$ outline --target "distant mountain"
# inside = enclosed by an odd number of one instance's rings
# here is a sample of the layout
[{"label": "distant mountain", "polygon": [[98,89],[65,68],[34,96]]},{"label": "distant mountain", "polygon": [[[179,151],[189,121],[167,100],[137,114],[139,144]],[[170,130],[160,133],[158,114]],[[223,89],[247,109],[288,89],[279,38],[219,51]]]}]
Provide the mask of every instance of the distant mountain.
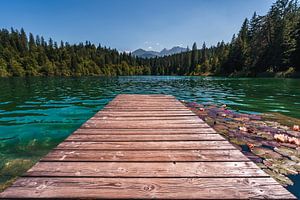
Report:
[{"label": "distant mountain", "polygon": [[186,48],[178,47],[180,46],[176,46],[170,49],[169,50],[165,48],[159,52],[155,51],[147,51],[143,49],[138,49],[132,52],[133,55],[139,57],[146,58],[161,57],[175,54],[183,52],[188,50]]},{"label": "distant mountain", "polygon": [[187,51],[187,48],[179,47],[180,46],[176,46],[172,48],[168,50],[169,49],[164,48],[160,53],[161,56],[164,56],[171,55]]},{"label": "distant mountain", "polygon": [[147,51],[143,49],[138,49],[132,52],[133,55],[138,57],[149,58],[153,57],[160,56],[159,54],[161,53],[154,51]]}]

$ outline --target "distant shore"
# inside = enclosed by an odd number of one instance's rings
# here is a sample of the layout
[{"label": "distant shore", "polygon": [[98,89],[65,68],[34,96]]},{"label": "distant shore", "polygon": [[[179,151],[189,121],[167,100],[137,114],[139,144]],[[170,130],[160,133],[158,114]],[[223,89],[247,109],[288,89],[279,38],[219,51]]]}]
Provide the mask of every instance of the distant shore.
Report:
[{"label": "distant shore", "polygon": [[292,68],[285,71],[275,72],[261,72],[257,74],[251,74],[248,72],[236,72],[229,74],[218,74],[208,73],[210,72],[195,74],[197,76],[216,76],[231,77],[242,78],[246,77],[257,78],[300,78],[300,72],[297,72]]},{"label": "distant shore", "polygon": [[228,75],[221,74],[203,73],[187,75],[150,75],[146,74],[132,75],[106,75],[102,74],[82,75],[48,75],[38,74],[31,76],[33,75],[27,76],[29,75],[15,76],[8,75],[4,76],[0,76],[0,78],[4,78],[23,77],[107,77],[128,76],[177,76],[189,76],[193,77],[194,76],[215,77],[239,78],[288,78],[299,79],[300,77],[300,72],[287,73],[286,71],[282,72],[266,72],[260,73],[256,75],[251,75],[246,73],[240,72],[233,73]]}]

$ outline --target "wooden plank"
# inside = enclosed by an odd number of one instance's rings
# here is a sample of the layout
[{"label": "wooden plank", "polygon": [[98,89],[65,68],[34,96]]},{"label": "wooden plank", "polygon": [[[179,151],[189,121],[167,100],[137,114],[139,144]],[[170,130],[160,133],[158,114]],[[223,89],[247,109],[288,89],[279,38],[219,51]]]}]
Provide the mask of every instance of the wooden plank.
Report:
[{"label": "wooden plank", "polygon": [[176,98],[172,95],[162,94],[120,94],[115,97],[117,98],[122,98],[124,99],[132,97],[143,98],[151,97],[152,98],[169,98],[174,99]]},{"label": "wooden plank", "polygon": [[202,119],[198,118],[176,119],[162,119],[153,120],[153,118],[149,119],[132,118],[128,118],[131,119],[129,120],[127,118],[120,118],[120,117],[115,120],[115,118],[110,118],[108,119],[104,117],[93,117],[86,121],[86,123],[103,123],[107,124],[112,123],[110,124],[116,123],[120,124],[121,123],[128,123],[128,121],[130,121],[130,123],[145,123],[150,124],[148,123],[157,124],[191,124],[191,123],[195,124],[200,123],[204,124],[205,123]]},{"label": "wooden plank", "polygon": [[115,97],[117,98],[115,98],[108,103],[121,102],[125,101],[130,102],[136,102],[138,100],[143,101],[147,103],[160,103],[164,101],[167,101],[168,103],[172,102],[181,103],[180,101],[179,101],[175,98],[125,98],[127,99],[123,98]]},{"label": "wooden plank", "polygon": [[154,102],[152,101],[139,101],[141,102],[135,101],[119,101],[113,100],[106,105],[109,106],[113,106],[117,107],[122,106],[147,106],[161,106],[166,107],[170,106],[175,107],[186,107],[182,103],[175,100],[176,101],[167,101],[163,102],[159,101]]},{"label": "wooden plank", "polygon": [[164,149],[188,149],[192,150],[209,149],[236,149],[227,141],[182,141],[170,142],[156,141],[154,142],[63,142],[58,145],[56,149],[86,149],[109,150],[126,150],[130,149],[135,150]]},{"label": "wooden plank", "polygon": [[122,94],[117,96],[113,99],[116,100],[121,99],[121,100],[140,99],[144,100],[147,99],[155,99],[159,100],[161,99],[176,100],[176,98],[175,97],[170,95],[171,96],[161,95],[140,95],[142,94],[137,95],[133,95],[129,94],[130,95],[124,95]]},{"label": "wooden plank", "polygon": [[131,142],[138,141],[201,141],[209,141],[209,140],[213,141],[217,141],[226,140],[221,135],[217,134],[181,134],[163,135],[165,134],[159,135],[127,135],[120,135],[122,134],[116,135],[108,135],[100,134],[102,135],[81,134],[72,134],[64,141],[91,141],[95,142],[95,141],[99,142],[106,141],[133,141]]},{"label": "wooden plank", "polygon": [[125,120],[112,120],[102,119],[92,118],[88,120],[82,125],[87,125],[85,124],[92,125],[99,125],[103,126],[106,125],[115,126],[113,125],[121,126],[125,124],[127,126],[125,127],[138,126],[142,125],[142,127],[149,126],[149,127],[154,126],[161,126],[165,125],[167,126],[174,125],[174,127],[175,129],[177,125],[188,125],[192,124],[192,126],[199,125],[201,125],[201,127],[204,125],[208,128],[207,124],[200,119],[180,120],[138,120],[140,119],[134,120],[129,120],[131,121]]},{"label": "wooden plank", "polygon": [[177,104],[173,102],[171,103],[157,103],[139,102],[141,103],[135,102],[127,102],[123,101],[125,102],[112,102],[106,105],[105,108],[114,109],[126,109],[145,108],[149,109],[153,108],[158,109],[158,108],[163,109],[167,109],[171,108],[174,109],[187,110],[187,109],[183,104],[179,103],[177,103]]},{"label": "wooden plank", "polygon": [[145,104],[147,105],[141,104],[137,104],[125,103],[124,101],[124,104],[115,104],[111,105],[109,104],[105,106],[105,108],[112,109],[144,109],[142,108],[151,109],[151,108],[158,109],[172,109],[187,110],[187,108],[183,105],[174,105],[168,104],[170,105],[162,104]]},{"label": "wooden plank", "polygon": [[[166,115],[179,114],[193,114],[193,116],[197,116],[191,111],[186,109],[187,110],[182,110],[168,111],[164,111],[162,110],[161,112]],[[124,110],[126,111],[120,110],[113,111],[111,110],[112,111],[106,110],[102,110],[97,113],[97,114],[100,113],[125,113],[129,111]],[[141,111],[135,110],[137,111],[133,111],[129,112],[132,113],[143,114],[141,113],[153,114],[157,113],[156,109],[155,111]]]},{"label": "wooden plank", "polygon": [[105,105],[110,106],[116,106],[114,107],[123,106],[129,106],[129,105],[134,107],[135,106],[161,106],[165,107],[170,106],[175,107],[179,106],[181,107],[185,105],[180,102],[179,102],[176,100],[139,100],[135,99],[135,100],[117,100],[112,101]]},{"label": "wooden plank", "polygon": [[136,98],[143,98],[143,99],[148,97],[155,98],[167,98],[174,99],[176,98],[172,95],[162,94],[120,94],[114,99],[119,98],[120,98],[124,99],[133,97]]},{"label": "wooden plank", "polygon": [[118,108],[106,107],[101,111],[113,111],[111,112],[118,111],[126,112],[139,111],[186,111],[186,109],[184,108],[173,108],[171,107],[167,108],[155,107],[149,108],[143,107],[127,108],[128,107]]},{"label": "wooden plank", "polygon": [[259,167],[252,162],[171,162],[167,163],[157,162],[146,163],[134,162],[94,162],[90,163],[82,162],[40,162],[31,168],[24,176],[47,177],[45,176],[56,177],[60,176],[65,177],[114,177],[254,177],[270,177],[265,173]]},{"label": "wooden plank", "polygon": [[210,128],[204,128],[198,129],[200,128],[194,129],[155,129],[80,129],[82,128],[75,130],[74,134],[89,134],[93,135],[104,134],[111,134],[109,135],[115,134],[120,135],[118,134],[126,135],[124,134],[133,135],[158,135],[165,134],[163,135],[182,134],[215,134],[216,132],[214,129]]},{"label": "wooden plank", "polygon": [[113,102],[136,102],[138,104],[147,103],[151,101],[153,103],[172,103],[172,102],[176,103],[174,102],[178,103],[178,100],[172,99],[153,99],[147,98],[149,99],[130,99],[126,100],[122,99],[118,99],[115,101]]},{"label": "wooden plank", "polygon": [[114,151],[108,150],[80,150],[76,149],[72,150],[63,149],[61,150],[53,150],[41,160],[44,161],[100,161],[107,162],[105,161],[124,162],[156,162],[154,161],[163,162],[168,162],[173,161],[177,162],[188,161],[192,162],[205,161],[249,161],[249,159],[243,155],[240,151],[236,149],[232,150],[147,150],[143,151],[127,150],[118,150]]},{"label": "wooden plank", "polygon": [[120,98],[116,97],[114,101],[125,101],[140,102],[179,102],[175,99],[171,98],[149,98],[151,97],[145,98],[138,98],[134,97],[130,98],[123,99],[125,98]]},{"label": "wooden plank", "polygon": [[167,129],[171,128],[184,129],[193,128],[209,128],[209,126],[205,123],[176,123],[162,123],[159,121],[150,121],[146,122],[137,122],[133,123],[123,122],[125,123],[117,122],[106,122],[108,123],[100,122],[87,122],[80,127],[83,128],[89,128],[96,129],[94,128],[103,129],[113,129],[111,128],[120,129],[135,129],[133,128],[140,129]]},{"label": "wooden plank", "polygon": [[173,111],[165,112],[153,112],[147,111],[133,112],[135,111],[127,112],[116,111],[112,112],[102,111],[95,114],[95,117],[101,117],[105,116],[110,117],[108,116],[114,117],[112,116],[121,117],[144,117],[148,116],[157,117],[181,116],[195,116],[195,114],[191,112],[171,112]]},{"label": "wooden plank", "polygon": [[176,98],[172,96],[166,96],[160,95],[162,96],[144,95],[125,95],[127,96],[122,95],[118,95],[114,100],[128,100],[126,101],[131,100],[160,100],[158,101],[165,100],[176,100]]},{"label": "wooden plank", "polygon": [[266,198],[279,199],[294,199],[295,197],[271,178],[66,178],[28,177],[17,179],[12,187],[9,188],[4,192],[0,194],[4,198],[42,198],[78,198],[117,199],[147,199],[151,198],[168,199],[230,199],[234,198],[241,199]]},{"label": "wooden plank", "polygon": [[131,117],[121,117],[117,116],[107,117],[108,116],[98,117],[96,116],[89,119],[102,120],[119,121],[133,121],[156,120],[171,120],[175,121],[186,120],[194,120],[202,122],[203,120],[196,116],[155,116],[149,116]]},{"label": "wooden plank", "polygon": [[185,106],[181,105],[182,106],[176,105],[158,105],[150,104],[152,105],[135,104],[126,103],[122,104],[116,105],[117,104],[111,105],[110,104],[104,107],[107,109],[172,109],[187,110],[187,108]]},{"label": "wooden plank", "polygon": [[140,107],[153,108],[151,107],[167,108],[171,107],[176,108],[187,108],[181,103],[176,102],[166,103],[167,102],[163,103],[156,102],[158,103],[141,102],[140,103],[138,102],[122,101],[124,102],[111,102],[105,106],[108,107]]}]

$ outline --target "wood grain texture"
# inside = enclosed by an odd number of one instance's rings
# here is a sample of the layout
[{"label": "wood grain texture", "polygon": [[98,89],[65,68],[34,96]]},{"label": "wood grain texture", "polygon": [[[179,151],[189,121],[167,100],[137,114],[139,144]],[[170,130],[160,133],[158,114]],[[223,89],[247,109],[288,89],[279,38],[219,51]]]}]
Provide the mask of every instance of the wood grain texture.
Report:
[{"label": "wood grain texture", "polygon": [[139,111],[152,111],[150,112],[155,111],[186,111],[186,108],[170,107],[165,108],[164,106],[164,108],[160,107],[153,107],[149,108],[143,107],[130,107],[132,108],[126,107],[122,107],[116,108],[110,107],[106,107],[102,110],[105,111],[113,111],[111,112],[118,111],[126,112]]},{"label": "wood grain texture", "polygon": [[[170,162],[166,163],[158,162],[147,163],[133,162],[94,162],[90,163],[84,162],[40,162],[31,168],[25,175],[28,176],[41,176],[60,177],[58,176],[67,177],[133,177],[250,177],[254,176],[261,177],[270,177],[265,173],[256,165],[252,162]],[[148,172],[152,171],[152,173]]]},{"label": "wood grain texture", "polygon": [[120,102],[110,102],[106,107],[118,109],[116,108],[124,108],[122,107],[129,108],[133,108],[137,107],[144,108],[153,108],[151,107],[168,108],[170,107],[175,108],[186,108],[182,103],[174,102],[163,102],[159,103],[147,102],[140,102],[142,103],[134,102],[129,102],[124,101]]},{"label": "wood grain texture", "polygon": [[66,141],[59,144],[55,149],[79,149],[114,150],[129,150],[127,149],[134,150],[160,150],[169,149],[167,150],[176,149],[184,149],[182,150],[188,149],[192,150],[211,149],[235,149],[235,147],[231,145],[228,141],[175,141],[177,142],[172,141],[164,142],[165,141],[145,142],[70,142]]},{"label": "wood grain texture", "polygon": [[157,135],[159,134],[153,135],[122,135],[120,134],[116,135],[112,135],[106,134],[108,135],[101,134],[101,135],[79,134],[71,134],[65,141],[71,142],[72,141],[89,141],[93,142],[114,141],[120,141],[124,142],[125,141],[129,142],[140,141],[220,141],[225,140],[224,137],[223,137],[218,134],[189,134],[191,135],[185,134],[181,134],[163,135],[165,134]]},{"label": "wood grain texture", "polygon": [[45,156],[21,177],[16,180],[13,185],[0,194],[0,198],[7,199],[122,199],[248,199],[254,198],[283,199],[294,199],[295,197],[265,173],[224,138],[180,102],[170,95],[124,95],[119,95],[102,110],[98,112],[65,140]]},{"label": "wood grain texture", "polygon": [[155,198],[160,199],[249,199],[261,198],[274,199],[294,199],[295,197],[271,178],[73,178],[43,177],[39,178],[29,177],[24,178],[19,178],[12,187],[8,188],[4,193],[0,194],[4,198],[44,198],[60,198],[95,199],[151,199]]},{"label": "wood grain texture", "polygon": [[216,132],[214,129],[210,128],[204,128],[198,129],[200,128],[192,129],[171,129],[173,128],[167,129],[80,129],[82,128],[78,129],[73,133],[78,134],[88,134],[93,135],[104,134],[108,134],[110,135],[115,134],[120,135],[118,134],[125,135],[125,134],[132,135],[161,135],[184,134],[215,134]]},{"label": "wood grain texture", "polygon": [[138,111],[140,112],[134,111],[129,112],[127,111],[123,112],[121,111],[107,112],[109,111],[102,112],[96,113],[95,117],[105,117],[103,116],[110,117],[158,117],[181,116],[195,116],[195,114],[191,112],[183,112],[165,111],[161,112],[155,111]]},{"label": "wood grain texture", "polygon": [[158,120],[148,119],[138,119],[132,120],[134,119],[128,120],[118,120],[103,118],[96,118],[94,117],[90,119],[84,124],[97,124],[97,123],[113,125],[116,124],[120,125],[124,124],[128,124],[128,121],[130,121],[130,123],[139,125],[142,124],[150,126],[154,125],[155,126],[169,124],[204,124],[206,125],[204,121],[200,119],[162,119]]},{"label": "wood grain texture", "polygon": [[155,116],[143,116],[129,117],[131,116],[126,117],[112,116],[113,117],[107,116],[105,116],[99,117],[96,116],[89,119],[94,120],[102,120],[119,121],[139,121],[152,120],[150,121],[157,120],[169,120],[166,122],[171,121],[182,121],[180,120],[186,121],[184,120],[192,121],[196,121],[203,122],[203,120],[196,116]]},{"label": "wood grain texture", "polygon": [[125,123],[116,122],[111,122],[107,123],[101,122],[87,122],[80,127],[83,128],[89,128],[96,129],[94,128],[103,129],[110,129],[114,128],[119,129],[135,129],[133,128],[140,129],[168,129],[173,128],[180,129],[199,128],[209,128],[208,124],[202,123],[189,123],[191,124],[185,123],[163,123],[159,121],[157,122],[149,122],[144,121],[146,122],[140,122],[130,123],[124,122]]},{"label": "wood grain texture", "polygon": [[243,155],[240,151],[236,149],[232,150],[146,150],[142,151],[128,150],[118,150],[114,151],[110,150],[71,150],[65,149],[63,150],[53,150],[41,160],[44,161],[101,161],[106,162],[110,161],[119,162],[174,162],[172,161],[178,162],[187,161],[191,162],[206,161],[206,162],[211,161],[219,161],[223,162],[228,161],[249,161],[249,159]]}]

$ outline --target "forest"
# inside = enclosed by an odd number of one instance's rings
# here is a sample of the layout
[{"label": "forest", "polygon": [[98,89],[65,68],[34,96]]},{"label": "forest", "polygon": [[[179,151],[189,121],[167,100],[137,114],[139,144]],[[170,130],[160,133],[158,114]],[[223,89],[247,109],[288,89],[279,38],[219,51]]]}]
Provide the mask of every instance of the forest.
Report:
[{"label": "forest", "polygon": [[238,33],[233,35],[232,40],[226,43],[222,41],[213,46],[207,47],[204,42],[199,49],[196,43],[186,52],[163,57],[149,58],[141,58],[131,55],[131,53],[119,52],[115,49],[108,48],[104,46],[92,44],[89,40],[84,43],[72,44],[63,41],[57,42],[52,39],[46,40],[44,37],[30,33],[27,35],[24,29],[18,30],[11,28],[11,30],[3,29],[0,30],[0,77],[19,76],[110,76],[133,75],[208,75],[231,76],[276,76],[293,77],[300,73],[300,8],[297,0],[277,0],[271,7],[266,15],[260,16],[255,11],[251,19],[246,18],[242,24]]}]

